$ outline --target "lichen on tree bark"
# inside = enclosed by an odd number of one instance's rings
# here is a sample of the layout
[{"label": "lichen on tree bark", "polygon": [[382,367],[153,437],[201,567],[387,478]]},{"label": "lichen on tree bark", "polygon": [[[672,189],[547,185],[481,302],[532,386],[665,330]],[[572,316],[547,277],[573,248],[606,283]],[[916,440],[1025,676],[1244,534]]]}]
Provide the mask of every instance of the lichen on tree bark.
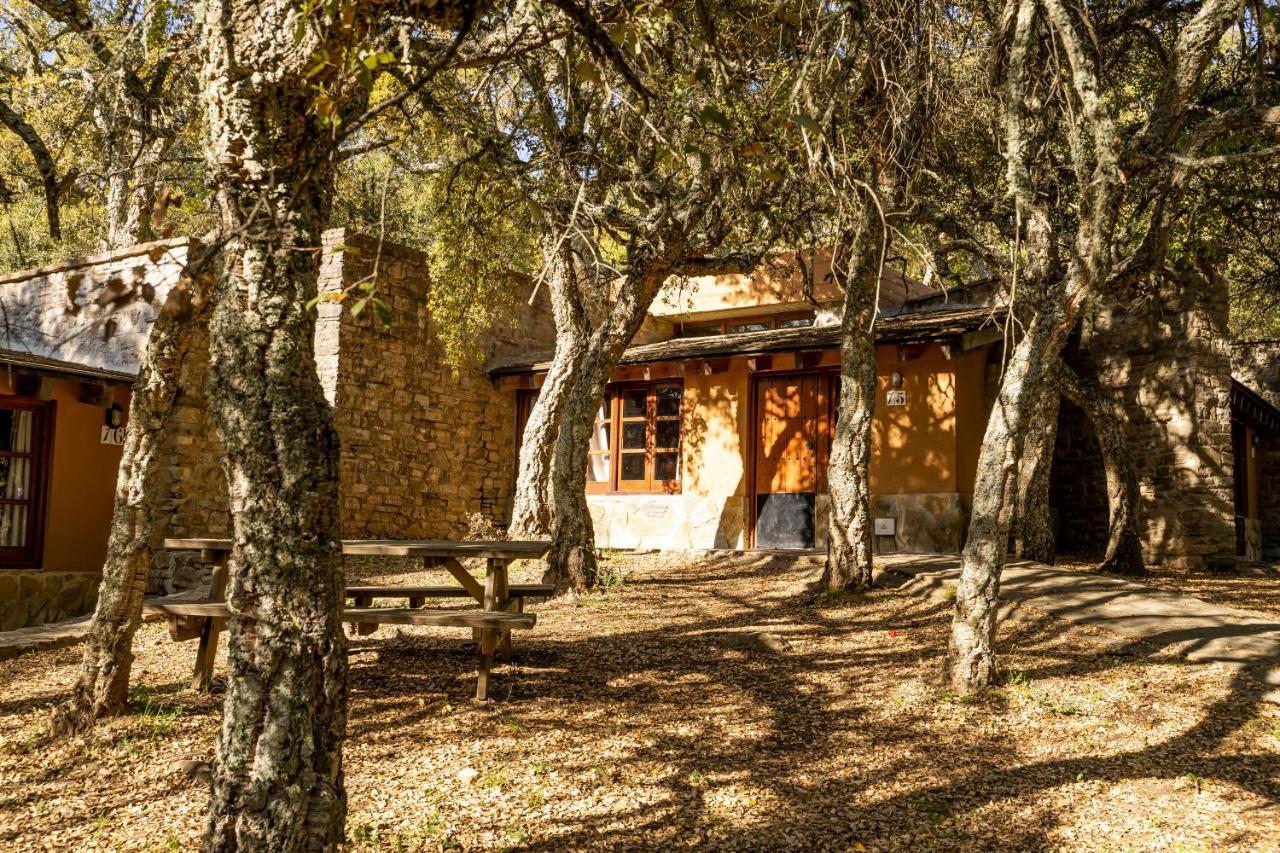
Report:
[{"label": "lichen on tree bark", "polygon": [[827,477],[830,502],[828,517],[828,547],[822,582],[824,589],[862,589],[872,583],[872,545],[870,510],[870,471],[877,371],[873,322],[876,315],[883,227],[872,211],[867,210],[850,243],[842,321],[840,386]]},{"label": "lichen on tree bark", "polygon": [[586,346],[589,327],[581,296],[579,272],[576,253],[569,240],[552,245],[548,253],[548,288],[556,328],[555,353],[535,404],[530,411],[520,446],[517,476],[509,534],[513,539],[538,539],[549,535],[553,526],[552,475],[555,455],[565,411],[577,376],[577,368]]},{"label": "lichen on tree bark", "polygon": [[206,322],[204,281],[210,257],[203,248],[194,248],[188,258],[188,271],[175,287],[152,326],[131,397],[99,597],[84,646],[81,672],[69,700],[55,711],[52,724],[58,734],[84,730],[99,719],[124,713],[126,707],[133,656],[132,639],[141,620],[142,600],[155,551],[156,513],[161,491],[158,482],[164,466],[171,414],[180,394],[181,371],[199,326]]}]

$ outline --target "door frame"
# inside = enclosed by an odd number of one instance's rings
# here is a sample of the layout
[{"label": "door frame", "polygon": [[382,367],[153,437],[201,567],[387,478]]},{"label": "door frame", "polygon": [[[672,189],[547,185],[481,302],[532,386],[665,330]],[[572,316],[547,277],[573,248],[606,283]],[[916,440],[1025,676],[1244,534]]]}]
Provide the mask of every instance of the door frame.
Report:
[{"label": "door frame", "polygon": [[[756,537],[758,493],[756,482],[756,462],[761,436],[759,416],[759,385],[761,380],[784,378],[790,376],[814,376],[819,380],[816,423],[818,435],[814,437],[818,450],[814,468],[819,468],[819,460],[829,464],[835,403],[832,399],[832,377],[839,377],[840,365],[827,365],[818,367],[765,370],[750,373],[748,427],[750,434],[745,470],[747,482],[744,544],[747,549],[756,549]],[[815,539],[816,535],[816,496],[825,492],[826,473],[824,468],[815,472]],[[825,397],[826,405],[820,405]]]}]

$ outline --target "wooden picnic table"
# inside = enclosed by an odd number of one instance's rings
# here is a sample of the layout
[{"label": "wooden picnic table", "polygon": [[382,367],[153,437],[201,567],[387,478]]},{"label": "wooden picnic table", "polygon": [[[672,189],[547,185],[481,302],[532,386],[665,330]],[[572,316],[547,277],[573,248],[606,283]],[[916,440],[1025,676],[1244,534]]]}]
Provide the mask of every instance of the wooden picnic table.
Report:
[{"label": "wooden picnic table", "polygon": [[[444,567],[460,586],[349,586],[344,593],[356,606],[344,609],[343,621],[355,623],[357,634],[370,634],[381,624],[416,624],[472,628],[480,647],[476,699],[487,700],[494,651],[501,647],[508,662],[511,654],[511,630],[533,628],[535,615],[523,613],[523,598],[553,595],[553,587],[541,585],[509,585],[508,566],[515,559],[540,559],[549,549],[551,543],[534,541],[343,540],[343,555],[390,556],[422,559],[425,567]],[[225,600],[228,564],[233,545],[230,539],[201,538],[164,540],[166,550],[200,551],[203,560],[214,565],[208,598],[203,602],[145,602],[144,612],[168,617],[172,636],[178,640],[200,638],[192,684],[193,689],[207,689],[211,680],[219,633],[229,613]],[[469,597],[480,605],[481,612],[422,608],[425,598]],[[458,561],[469,558],[485,558],[486,572],[483,584],[471,575]],[[372,608],[374,598],[408,598],[408,608]]]}]

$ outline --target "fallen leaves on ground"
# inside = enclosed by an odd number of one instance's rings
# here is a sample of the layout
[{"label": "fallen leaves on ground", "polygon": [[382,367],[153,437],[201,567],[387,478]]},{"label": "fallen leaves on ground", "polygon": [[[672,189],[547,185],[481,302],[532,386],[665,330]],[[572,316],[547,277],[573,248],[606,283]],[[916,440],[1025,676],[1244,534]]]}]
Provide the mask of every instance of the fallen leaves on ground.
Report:
[{"label": "fallen leaves on ground", "polygon": [[[1001,630],[1007,684],[976,697],[950,696],[937,679],[947,634],[948,607],[882,588],[861,596],[820,596],[811,591],[821,566],[805,558],[636,554],[608,558],[613,587],[569,603],[533,603],[539,624],[516,637],[516,663],[496,669],[493,703],[474,704],[474,652],[460,629],[387,628],[351,643],[350,724],[345,755],[349,842],[357,850],[1103,850],[1280,849],[1280,714],[1257,701],[1252,684],[1223,667],[1111,655],[1107,642],[1053,620],[1024,616]],[[50,707],[68,692],[79,666],[78,650],[51,651],[0,663],[0,847],[9,850],[188,850],[199,845],[221,698],[185,690],[196,646],[171,643],[163,626],[149,624],[138,635],[132,716],[104,723],[89,736],[48,743],[43,731]],[[350,569],[364,580],[410,583],[426,576],[375,562]]]}]

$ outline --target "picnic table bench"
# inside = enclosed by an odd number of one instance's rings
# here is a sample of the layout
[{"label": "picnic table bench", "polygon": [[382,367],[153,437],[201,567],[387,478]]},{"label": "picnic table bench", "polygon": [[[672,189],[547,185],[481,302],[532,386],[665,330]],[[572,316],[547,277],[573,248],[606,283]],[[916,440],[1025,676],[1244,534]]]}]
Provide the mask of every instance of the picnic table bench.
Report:
[{"label": "picnic table bench", "polygon": [[[494,652],[500,648],[509,663],[511,655],[511,631],[532,629],[537,616],[524,612],[524,598],[554,595],[554,587],[540,584],[509,585],[507,568],[512,560],[541,558],[550,547],[547,542],[515,541],[458,542],[445,540],[344,540],[342,554],[422,558],[425,567],[444,567],[458,582],[459,586],[350,586],[344,594],[356,606],[344,607],[342,621],[354,624],[359,635],[368,635],[384,624],[419,625],[471,628],[480,648],[476,699],[487,700]],[[231,613],[225,599],[228,563],[233,543],[228,539],[165,539],[164,548],[172,550],[200,551],[204,561],[214,564],[209,593],[206,601],[181,602],[144,600],[143,613],[168,619],[171,637],[176,640],[200,639],[191,686],[196,690],[209,689],[218,639]],[[474,598],[481,610],[431,609],[422,607],[427,598]],[[486,573],[483,585],[458,562],[464,558],[485,558]],[[373,600],[382,598],[406,598],[409,606],[401,608],[372,607]]]}]

